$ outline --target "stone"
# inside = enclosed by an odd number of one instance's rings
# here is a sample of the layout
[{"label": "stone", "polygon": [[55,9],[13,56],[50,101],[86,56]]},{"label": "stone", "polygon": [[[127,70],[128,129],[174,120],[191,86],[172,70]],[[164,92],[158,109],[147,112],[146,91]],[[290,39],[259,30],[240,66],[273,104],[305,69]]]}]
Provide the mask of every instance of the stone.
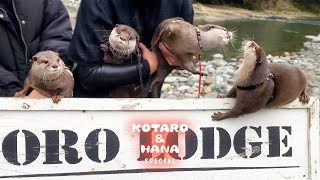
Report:
[{"label": "stone", "polygon": [[167,76],[169,77],[166,77],[165,81],[166,83],[170,83],[177,82],[177,77],[171,76]]},{"label": "stone", "polygon": [[223,59],[223,55],[221,54],[215,54],[212,56],[214,60],[222,60]]},{"label": "stone", "polygon": [[304,37],[310,40],[312,40],[317,36],[307,35]]},{"label": "stone", "polygon": [[210,93],[211,91],[212,93],[212,90],[210,86],[204,86],[202,92],[204,92],[206,94]]},{"label": "stone", "polygon": [[177,77],[177,80],[180,82],[187,82],[188,80],[188,78],[184,77]]},{"label": "stone", "polygon": [[316,37],[312,40],[312,42],[316,42],[316,43],[320,42],[320,36]]},{"label": "stone", "polygon": [[211,84],[215,82],[215,81],[214,77],[210,76],[206,78],[204,82],[205,85]]},{"label": "stone", "polygon": [[171,87],[171,85],[166,83],[165,82],[162,86],[162,91],[169,91],[169,90]]},{"label": "stone", "polygon": [[211,92],[209,93],[204,95],[205,98],[215,98],[219,95],[218,94],[217,92]]},{"label": "stone", "polygon": [[282,57],[286,57],[290,56],[290,53],[288,52],[284,52],[282,55]]},{"label": "stone", "polygon": [[178,90],[180,93],[184,93],[191,87],[189,86],[183,85],[185,86],[180,86],[178,89]]}]

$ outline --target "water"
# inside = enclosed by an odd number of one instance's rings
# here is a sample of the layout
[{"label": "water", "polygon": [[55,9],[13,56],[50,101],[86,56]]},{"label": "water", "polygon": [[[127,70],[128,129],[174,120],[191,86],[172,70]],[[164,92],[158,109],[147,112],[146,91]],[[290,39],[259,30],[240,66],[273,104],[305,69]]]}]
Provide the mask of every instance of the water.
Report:
[{"label": "water", "polygon": [[202,52],[203,60],[212,60],[211,56],[215,53],[219,53],[223,54],[227,58],[241,57],[241,53],[238,52],[241,46],[241,41],[244,39],[248,39],[256,41],[265,51],[267,55],[270,54],[274,56],[281,55],[285,52],[296,52],[303,48],[303,44],[307,39],[304,37],[307,35],[312,35],[316,36],[320,34],[320,16],[319,18],[315,18],[292,20],[266,19],[261,19],[255,20],[249,19],[237,20],[233,20],[217,22],[207,22],[195,21],[194,23],[195,25],[200,24],[210,23],[220,25],[230,30],[231,29],[237,30],[237,40],[234,46],[228,45],[227,48],[227,52],[225,53],[221,50],[214,49]]}]

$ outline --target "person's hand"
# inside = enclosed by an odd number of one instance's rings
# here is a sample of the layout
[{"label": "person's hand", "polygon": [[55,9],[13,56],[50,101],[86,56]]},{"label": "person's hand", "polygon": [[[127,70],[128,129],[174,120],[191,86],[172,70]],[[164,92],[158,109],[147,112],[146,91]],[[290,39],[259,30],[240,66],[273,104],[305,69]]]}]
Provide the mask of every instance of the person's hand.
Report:
[{"label": "person's hand", "polygon": [[169,65],[174,66],[181,66],[181,64],[176,60],[178,59],[176,55],[173,53],[166,47],[165,43],[161,42],[159,42],[159,49],[160,49],[162,54],[167,61]]},{"label": "person's hand", "polygon": [[25,97],[28,98],[39,98],[37,99],[45,98],[49,98],[41,94],[37,91],[36,90],[32,90],[30,94],[27,96]]},{"label": "person's hand", "polygon": [[154,73],[157,70],[158,62],[157,56],[155,52],[149,50],[143,43],[139,43],[139,48],[141,49],[142,53],[142,58],[148,61],[150,68],[150,75]]}]

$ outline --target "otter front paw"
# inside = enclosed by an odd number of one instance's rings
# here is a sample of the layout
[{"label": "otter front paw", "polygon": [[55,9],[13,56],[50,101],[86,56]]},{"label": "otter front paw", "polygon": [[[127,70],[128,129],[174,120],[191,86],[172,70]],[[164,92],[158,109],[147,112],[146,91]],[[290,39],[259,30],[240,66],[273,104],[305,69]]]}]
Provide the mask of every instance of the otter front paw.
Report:
[{"label": "otter front paw", "polygon": [[14,97],[18,97],[22,98],[26,96],[26,94],[21,91],[17,92],[16,92],[14,96]]},{"label": "otter front paw", "polygon": [[211,117],[213,121],[219,121],[223,119],[224,119],[225,116],[224,115],[225,113],[218,112],[214,112],[214,113]]},{"label": "otter front paw", "polygon": [[64,99],[64,96],[58,95],[52,97],[53,102],[57,104],[58,103],[60,102],[63,97]]},{"label": "otter front paw", "polygon": [[103,52],[104,50],[104,53],[108,53],[109,51],[109,47],[108,46],[104,44],[100,44],[100,48]]}]

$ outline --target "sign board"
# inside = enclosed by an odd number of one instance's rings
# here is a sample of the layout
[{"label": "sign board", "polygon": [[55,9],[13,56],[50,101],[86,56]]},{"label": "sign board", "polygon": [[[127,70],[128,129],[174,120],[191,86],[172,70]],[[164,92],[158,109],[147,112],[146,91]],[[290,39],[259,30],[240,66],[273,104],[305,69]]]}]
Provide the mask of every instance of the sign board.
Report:
[{"label": "sign board", "polygon": [[174,177],[180,179],[257,179],[307,179],[319,180],[320,165],[319,128],[319,102],[318,98],[312,98],[309,104],[304,106],[297,102],[292,103],[284,107],[272,109],[265,109],[253,114],[245,115],[235,119],[228,119],[220,121],[211,121],[211,114],[216,111],[226,111],[234,105],[234,99],[188,99],[178,100],[156,99],[64,99],[58,104],[53,104],[50,99],[35,100],[29,99],[0,98],[0,116],[1,120],[0,131],[0,179],[47,179],[52,178],[67,179],[105,179],[109,178],[118,179],[128,178],[133,179],[170,179]]}]

